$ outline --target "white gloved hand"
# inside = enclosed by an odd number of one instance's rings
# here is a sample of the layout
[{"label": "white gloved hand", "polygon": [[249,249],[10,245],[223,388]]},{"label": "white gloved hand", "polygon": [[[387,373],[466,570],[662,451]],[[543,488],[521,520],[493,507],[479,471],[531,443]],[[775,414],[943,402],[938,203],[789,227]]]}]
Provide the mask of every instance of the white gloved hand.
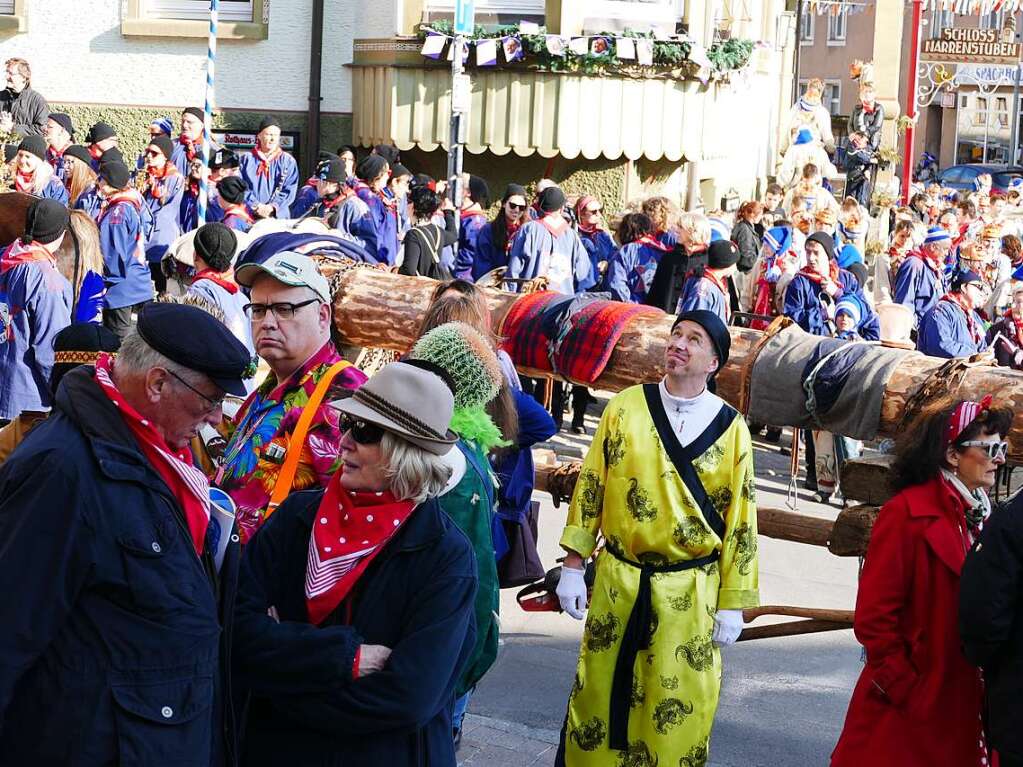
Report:
[{"label": "white gloved hand", "polygon": [[560,578],[556,590],[562,609],[575,619],[582,620],[587,606],[587,588],[585,582],[585,570],[562,566]]},{"label": "white gloved hand", "polygon": [[742,610],[718,610],[714,617],[714,627],[712,635],[712,640],[715,646],[720,647],[731,645],[737,641],[743,629],[743,615]]}]

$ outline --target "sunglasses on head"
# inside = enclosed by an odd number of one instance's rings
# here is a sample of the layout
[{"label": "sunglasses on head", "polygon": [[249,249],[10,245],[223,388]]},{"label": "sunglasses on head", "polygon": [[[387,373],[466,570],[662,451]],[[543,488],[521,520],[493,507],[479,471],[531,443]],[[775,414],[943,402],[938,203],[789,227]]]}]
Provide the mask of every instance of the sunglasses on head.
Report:
[{"label": "sunglasses on head", "polygon": [[348,432],[356,443],[366,445],[379,443],[382,438],[385,429],[352,416],[342,413],[339,418],[339,426],[342,434]]},{"label": "sunglasses on head", "polygon": [[1008,442],[1004,441],[991,442],[976,440],[972,440],[961,443],[961,447],[976,447],[985,451],[990,460],[995,460],[999,457],[1006,458],[1008,449]]}]

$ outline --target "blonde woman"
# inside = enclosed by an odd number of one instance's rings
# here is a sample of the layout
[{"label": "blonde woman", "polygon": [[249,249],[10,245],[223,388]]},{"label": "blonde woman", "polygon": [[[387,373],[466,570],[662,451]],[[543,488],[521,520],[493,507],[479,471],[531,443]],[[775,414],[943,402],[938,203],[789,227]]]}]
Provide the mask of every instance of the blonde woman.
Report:
[{"label": "blonde woman", "polygon": [[13,190],[34,195],[38,197],[56,200],[66,205],[68,201],[67,191],[55,173],[53,168],[46,160],[46,141],[40,136],[28,136],[20,143],[14,162],[15,171],[13,181]]},{"label": "blonde woman", "polygon": [[70,208],[84,211],[94,220],[98,217],[102,202],[97,189],[97,176],[91,165],[91,157],[87,148],[79,145],[73,145],[64,152],[65,185],[69,196],[68,204]]}]

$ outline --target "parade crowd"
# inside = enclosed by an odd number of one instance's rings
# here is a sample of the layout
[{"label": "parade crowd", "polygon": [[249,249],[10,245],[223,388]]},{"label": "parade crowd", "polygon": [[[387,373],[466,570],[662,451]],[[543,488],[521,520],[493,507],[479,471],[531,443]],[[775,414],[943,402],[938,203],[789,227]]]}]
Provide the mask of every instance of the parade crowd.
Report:
[{"label": "parade crowd", "polygon": [[[590,193],[570,197],[552,180],[508,185],[497,201],[483,178],[467,174],[460,210],[451,203],[444,182],[407,168],[392,145],[325,153],[304,183],[272,117],[260,122],[252,151],[237,153],[214,144],[208,170],[203,163],[204,113],[194,107],[152,123],[144,154],[125,158],[113,125],[76,126],[32,88],[28,61],[10,59],[0,103],[0,131],[19,136],[6,160],[10,190],[29,194],[22,233],[0,256],[0,581],[9,585],[0,620],[0,765],[453,765],[473,691],[498,657],[500,589],[537,581],[532,447],[565,428],[585,434],[588,389],[521,378],[492,323],[485,287],[654,307],[674,316],[660,383],[629,387],[607,402],[584,460],[560,541],[565,553],[555,591],[561,609],[586,623],[557,759],[566,765],[706,765],[721,683],[722,650],[741,637],[744,609],[759,606],[756,493],[751,431],[778,442],[780,425],[752,424],[714,393],[714,379],[729,360],[731,324],[764,329],[783,316],[812,336],[895,345],[950,359],[991,351],[1002,366],[1023,370],[1023,178],[1002,191],[983,175],[972,192],[921,184],[906,207],[879,206],[876,191],[883,110],[867,82],[850,120],[843,195],[822,82],[813,79],[789,115],[775,183],[734,210],[683,211],[667,196],[650,196],[610,212]],[[988,399],[933,402],[895,445],[894,490],[874,529],[860,582],[854,628],[867,658],[832,765],[1023,765],[1019,702],[1023,525],[989,503],[1014,413]],[[327,240],[370,267],[435,280],[436,287],[412,349],[368,377],[334,345],[332,287],[309,254]],[[808,429],[805,486],[841,506],[839,469],[862,445],[842,435]],[[199,226],[202,184],[209,186],[205,223]],[[319,232],[270,224],[315,221]],[[82,258],[90,231],[100,257]]]}]

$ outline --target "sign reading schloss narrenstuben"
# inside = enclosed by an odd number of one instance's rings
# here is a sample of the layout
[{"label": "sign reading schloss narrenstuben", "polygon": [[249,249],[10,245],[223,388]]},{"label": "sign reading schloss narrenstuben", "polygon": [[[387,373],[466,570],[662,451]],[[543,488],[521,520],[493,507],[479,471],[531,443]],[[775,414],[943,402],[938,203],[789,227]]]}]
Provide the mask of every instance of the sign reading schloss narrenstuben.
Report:
[{"label": "sign reading schloss narrenstuben", "polygon": [[1021,56],[1021,44],[1004,40],[1000,30],[968,28],[943,28],[939,37],[926,40],[922,44],[920,57],[923,62],[958,62],[1004,64],[1018,64]]}]

